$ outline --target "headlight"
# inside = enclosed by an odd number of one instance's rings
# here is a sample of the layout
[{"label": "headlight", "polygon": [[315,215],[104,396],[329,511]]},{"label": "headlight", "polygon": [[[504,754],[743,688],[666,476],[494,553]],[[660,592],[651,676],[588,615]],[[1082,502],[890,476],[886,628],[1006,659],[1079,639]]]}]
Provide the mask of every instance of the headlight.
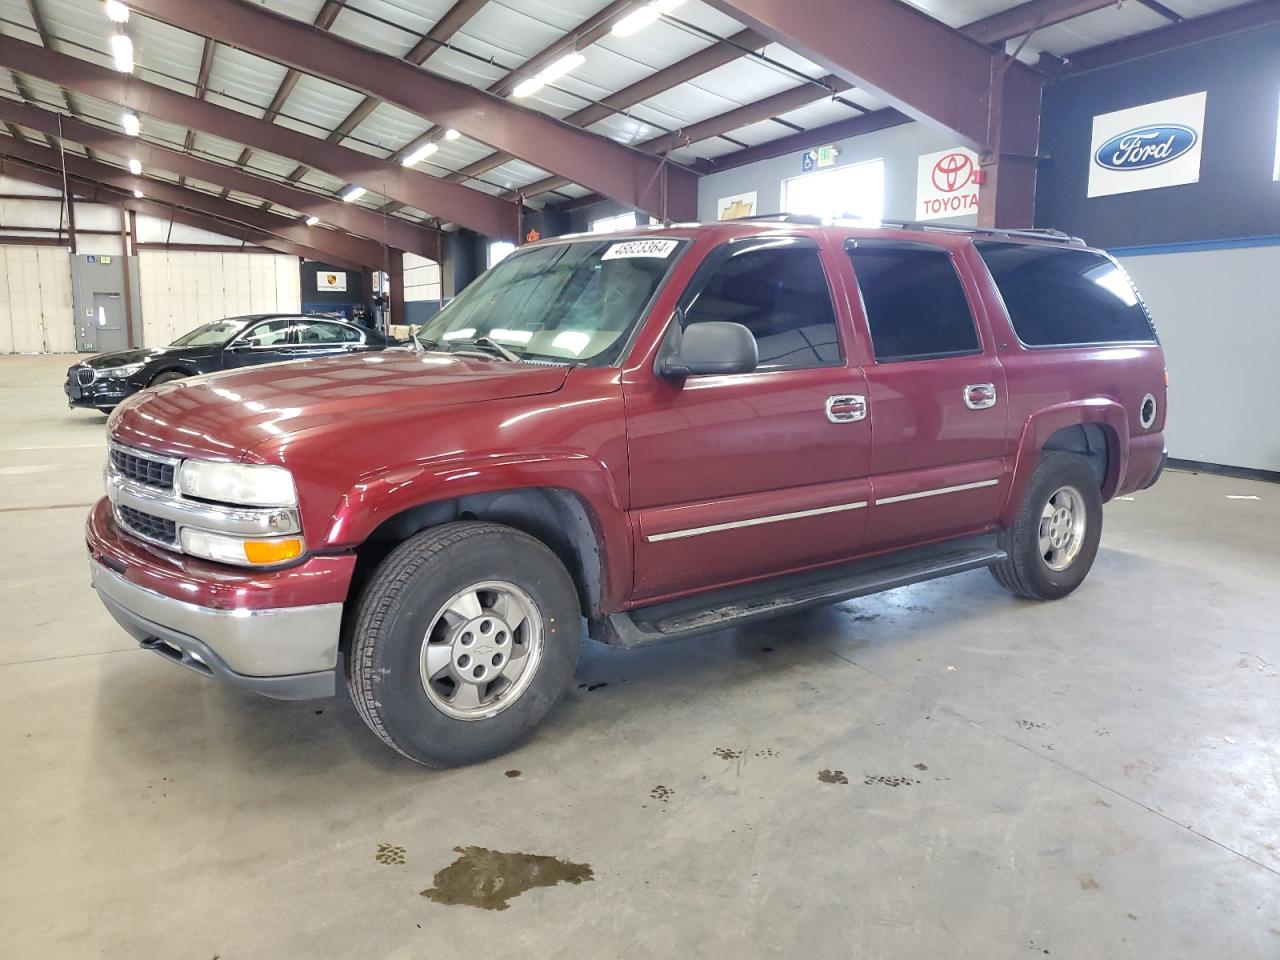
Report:
[{"label": "headlight", "polygon": [[100,368],[98,372],[101,377],[113,379],[121,379],[129,377],[137,373],[146,365],[143,361],[138,363],[121,366],[105,368]]},{"label": "headlight", "polygon": [[305,546],[301,536],[267,539],[253,539],[222,535],[196,529],[183,528],[180,535],[180,545],[184,553],[238,566],[271,566],[292,560],[304,554]]},{"label": "headlight", "polygon": [[184,460],[178,470],[178,489],[183,495],[209,501],[250,506],[294,506],[298,503],[292,475],[284,468],[270,465],[233,463],[195,460]]}]

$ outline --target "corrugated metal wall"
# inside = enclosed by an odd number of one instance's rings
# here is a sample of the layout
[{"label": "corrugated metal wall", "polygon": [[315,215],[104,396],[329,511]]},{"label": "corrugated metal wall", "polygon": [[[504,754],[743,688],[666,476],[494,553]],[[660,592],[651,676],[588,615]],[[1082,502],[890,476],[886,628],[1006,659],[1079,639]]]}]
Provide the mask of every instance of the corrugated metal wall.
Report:
[{"label": "corrugated metal wall", "polygon": [[[237,314],[300,310],[300,277],[297,257],[262,254],[144,251],[139,256],[140,307],[143,314],[143,346],[164,345],[203,322]],[[74,352],[75,346],[69,255],[60,247],[0,246],[0,353]]]},{"label": "corrugated metal wall", "polygon": [[145,346],[163,345],[202,323],[228,316],[255,313],[300,310],[300,277],[297,257],[259,254],[141,251],[140,256],[140,290]]},{"label": "corrugated metal wall", "polygon": [[0,353],[72,352],[75,347],[72,308],[70,270],[67,251],[56,247],[13,246],[0,248]]}]

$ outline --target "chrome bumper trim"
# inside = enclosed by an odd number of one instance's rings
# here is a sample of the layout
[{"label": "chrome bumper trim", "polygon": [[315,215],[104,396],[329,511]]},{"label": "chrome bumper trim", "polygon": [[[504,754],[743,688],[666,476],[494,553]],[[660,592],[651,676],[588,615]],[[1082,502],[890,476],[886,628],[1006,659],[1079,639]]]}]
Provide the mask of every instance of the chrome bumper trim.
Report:
[{"label": "chrome bumper trim", "polygon": [[[343,604],[337,603],[255,610],[217,610],[171,598],[137,585],[91,558],[91,581],[108,610],[128,633],[153,650],[156,639],[196,657],[212,673],[230,680],[242,675],[246,680],[333,672],[337,667],[339,635]],[[212,656],[207,658],[201,654],[201,648]]]}]

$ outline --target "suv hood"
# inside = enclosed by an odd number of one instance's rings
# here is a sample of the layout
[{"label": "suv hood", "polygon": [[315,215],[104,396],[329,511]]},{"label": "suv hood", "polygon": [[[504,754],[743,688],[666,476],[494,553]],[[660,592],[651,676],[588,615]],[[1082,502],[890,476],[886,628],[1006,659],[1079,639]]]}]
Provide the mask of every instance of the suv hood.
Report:
[{"label": "suv hood", "polygon": [[237,459],[258,443],[341,421],[374,417],[391,412],[404,419],[431,409],[551,393],[563,386],[570,368],[482,359],[475,357],[390,350],[381,353],[279,363],[191,378],[143,391],[117,408],[109,423],[110,437],[124,444],[174,455]]}]

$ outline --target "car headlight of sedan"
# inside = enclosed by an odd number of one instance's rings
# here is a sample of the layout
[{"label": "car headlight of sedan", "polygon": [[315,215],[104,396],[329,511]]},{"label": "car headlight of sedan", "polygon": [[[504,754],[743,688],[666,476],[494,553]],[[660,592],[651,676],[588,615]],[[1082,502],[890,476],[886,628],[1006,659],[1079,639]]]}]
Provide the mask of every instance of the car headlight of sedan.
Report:
[{"label": "car headlight of sedan", "polygon": [[113,367],[101,368],[98,371],[98,375],[103,378],[110,379],[122,379],[130,377],[137,373],[145,366],[145,362],[137,363]]},{"label": "car headlight of sedan", "polygon": [[180,465],[177,478],[178,490],[185,496],[212,502],[242,506],[292,507],[297,505],[297,494],[291,474],[283,467],[261,464],[248,464],[187,459]]}]

